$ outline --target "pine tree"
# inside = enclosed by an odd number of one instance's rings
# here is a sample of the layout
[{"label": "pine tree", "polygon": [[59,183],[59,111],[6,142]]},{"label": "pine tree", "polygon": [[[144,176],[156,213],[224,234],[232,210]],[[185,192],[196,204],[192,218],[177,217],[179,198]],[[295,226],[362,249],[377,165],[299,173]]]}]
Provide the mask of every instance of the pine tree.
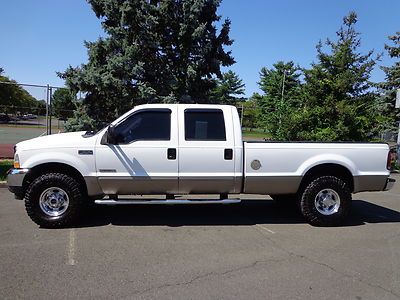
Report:
[{"label": "pine tree", "polygon": [[382,130],[389,131],[397,131],[398,125],[395,123],[400,121],[400,109],[395,109],[396,93],[399,88],[400,90],[400,32],[396,32],[396,34],[388,37],[393,44],[393,45],[385,44],[385,48],[389,56],[390,57],[395,60],[394,64],[390,67],[384,66],[380,68],[385,72],[385,82],[383,82],[378,85],[381,90],[380,105],[380,110],[382,122]]},{"label": "pine tree", "polygon": [[74,111],[73,113],[73,117],[68,119],[64,126],[64,129],[68,132],[83,131],[87,131],[92,130],[95,126],[93,119],[90,118],[87,114],[85,108],[81,103],[77,103],[77,107]]},{"label": "pine tree", "polygon": [[231,70],[222,74],[222,79],[216,79],[216,87],[212,91],[210,97],[212,102],[214,103],[229,104],[233,105],[244,99],[240,96],[244,95],[245,89],[245,85],[236,73]]},{"label": "pine tree", "polygon": [[305,85],[304,104],[302,113],[295,118],[294,123],[299,130],[296,139],[303,140],[317,140],[330,141],[334,140],[353,141],[366,140],[372,136],[377,117],[375,113],[376,105],[376,94],[371,91],[370,74],[376,62],[372,50],[364,54],[359,52],[361,42],[360,35],[355,29],[357,18],[356,13],[352,12],[343,19],[343,25],[337,33],[337,42],[327,39],[325,46],[329,47],[329,52],[324,52],[324,46],[321,41],[317,46],[318,62],[313,64],[311,70],[305,70]]},{"label": "pine tree", "polygon": [[88,62],[78,67],[70,67],[64,72],[59,74],[74,92],[82,91],[86,94],[84,102],[88,114],[98,122],[111,120],[138,104],[150,102],[209,102],[210,92],[215,86],[214,76],[222,78],[220,67],[233,65],[234,61],[230,51],[225,51],[225,47],[232,44],[229,34],[231,22],[227,19],[221,23],[221,30],[217,30],[216,23],[221,21],[221,17],[216,13],[221,0],[133,0],[129,1],[119,0],[89,0],[93,10],[101,22],[106,35],[94,42],[85,42],[88,52]]}]

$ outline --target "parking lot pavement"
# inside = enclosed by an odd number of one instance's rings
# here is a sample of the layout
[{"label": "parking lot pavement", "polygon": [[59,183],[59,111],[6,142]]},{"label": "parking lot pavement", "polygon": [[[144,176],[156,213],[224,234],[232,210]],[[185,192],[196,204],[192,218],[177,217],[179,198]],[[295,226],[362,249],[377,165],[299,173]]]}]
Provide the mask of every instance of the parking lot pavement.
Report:
[{"label": "parking lot pavement", "polygon": [[318,228],[307,225],[296,211],[276,207],[271,201],[252,201],[236,205],[100,207],[87,216],[84,222],[76,228],[53,230],[39,228],[29,220],[24,210],[23,202],[15,200],[6,189],[0,189],[0,294],[2,299],[15,298],[41,299],[46,298],[71,298],[186,299],[355,299],[399,299],[400,292],[400,183],[392,191],[379,193],[363,193],[354,195],[353,211],[348,223],[343,226],[334,228]]}]

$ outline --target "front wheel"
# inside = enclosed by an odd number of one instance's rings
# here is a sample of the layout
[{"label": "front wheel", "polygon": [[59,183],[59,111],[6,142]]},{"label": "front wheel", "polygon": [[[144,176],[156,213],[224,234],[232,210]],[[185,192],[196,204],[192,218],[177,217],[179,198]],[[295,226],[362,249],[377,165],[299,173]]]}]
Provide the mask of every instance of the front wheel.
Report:
[{"label": "front wheel", "polygon": [[73,178],[67,175],[59,173],[50,173],[39,176],[31,183],[25,195],[25,208],[30,218],[37,224],[43,227],[52,228],[58,228],[73,225],[77,220],[83,208],[84,200],[84,195],[78,182]]},{"label": "front wheel", "polygon": [[334,226],[342,223],[349,213],[351,206],[351,192],[347,183],[341,179],[334,176],[323,176],[314,180],[306,186],[300,200],[300,209],[304,217],[310,224],[318,226]]}]

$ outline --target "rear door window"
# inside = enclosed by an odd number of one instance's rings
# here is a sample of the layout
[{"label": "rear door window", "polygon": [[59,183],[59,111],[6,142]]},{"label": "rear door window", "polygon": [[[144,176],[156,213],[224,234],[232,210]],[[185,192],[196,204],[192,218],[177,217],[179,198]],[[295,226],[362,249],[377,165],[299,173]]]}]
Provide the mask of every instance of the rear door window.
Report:
[{"label": "rear door window", "polygon": [[223,111],[219,109],[185,109],[185,141],[226,141],[226,135],[225,124],[224,120]]}]

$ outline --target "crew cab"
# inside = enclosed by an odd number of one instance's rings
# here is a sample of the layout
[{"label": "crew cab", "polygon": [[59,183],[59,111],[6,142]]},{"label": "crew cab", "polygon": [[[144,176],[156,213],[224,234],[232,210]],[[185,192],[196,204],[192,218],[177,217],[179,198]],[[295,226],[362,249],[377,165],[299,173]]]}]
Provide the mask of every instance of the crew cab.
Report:
[{"label": "crew cab", "polygon": [[[350,211],[352,193],[367,191],[381,191],[390,189],[395,181],[389,177],[389,146],[382,143],[339,143],[243,142],[241,125],[236,107],[225,105],[178,104],[147,104],[137,106],[98,132],[84,132],[64,133],[40,137],[18,143],[15,148],[14,167],[8,174],[8,188],[17,198],[24,199],[27,212],[33,221],[44,227],[62,227],[74,224],[84,211],[84,207],[90,204],[186,204],[231,203],[241,202],[240,194],[262,194],[269,195],[278,202],[287,201],[297,203],[305,219],[313,225],[328,226],[340,224]],[[220,194],[217,199],[202,200],[176,199],[176,195],[187,194]],[[165,199],[154,200],[130,198],[125,195],[161,195],[165,195]],[[231,194],[236,194],[237,198],[227,197]]]}]

